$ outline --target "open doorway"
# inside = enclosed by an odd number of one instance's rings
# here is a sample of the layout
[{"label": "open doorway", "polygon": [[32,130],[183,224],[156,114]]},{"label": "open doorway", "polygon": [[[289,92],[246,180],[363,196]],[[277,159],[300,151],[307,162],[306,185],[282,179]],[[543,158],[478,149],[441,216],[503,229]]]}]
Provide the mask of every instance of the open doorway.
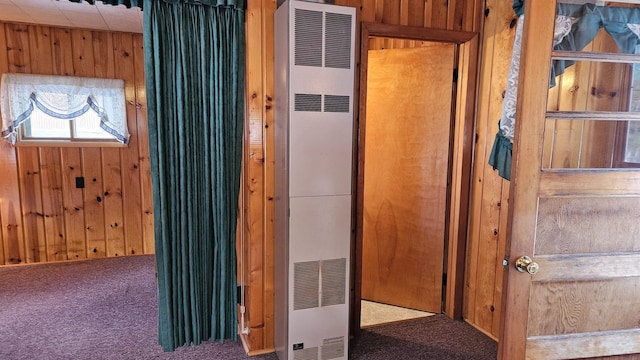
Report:
[{"label": "open doorway", "polygon": [[464,256],[467,216],[468,190],[470,180],[477,50],[477,33],[471,33],[364,23],[361,41],[360,108],[357,132],[359,137],[356,194],[356,230],[354,268],[354,291],[351,328],[354,335],[359,333],[363,300],[433,313],[444,313],[453,318],[461,317]]},{"label": "open doorway", "polygon": [[[457,45],[445,42],[419,42],[377,38],[369,41],[380,49],[368,49],[368,68],[366,108],[367,116],[364,172],[363,193],[362,270],[362,301],[368,301],[362,309],[372,307],[370,303],[392,305],[399,308],[381,308],[377,312],[398,313],[398,318],[387,318],[391,321],[407,318],[399,315],[411,309],[440,314],[442,306],[445,230],[451,139],[452,110],[455,80],[453,76]],[[370,324],[370,312],[362,311],[361,324]]]}]

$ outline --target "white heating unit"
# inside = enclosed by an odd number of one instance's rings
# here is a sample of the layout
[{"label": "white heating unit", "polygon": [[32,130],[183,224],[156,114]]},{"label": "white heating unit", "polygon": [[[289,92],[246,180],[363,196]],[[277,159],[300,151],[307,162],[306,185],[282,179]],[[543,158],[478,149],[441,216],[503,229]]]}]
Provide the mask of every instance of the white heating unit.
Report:
[{"label": "white heating unit", "polygon": [[349,319],[349,291],[352,203],[352,159],[353,149],[355,28],[356,22],[355,8],[303,1],[287,0],[279,7],[275,15],[275,207],[275,345],[279,360],[312,360],[347,359]]}]

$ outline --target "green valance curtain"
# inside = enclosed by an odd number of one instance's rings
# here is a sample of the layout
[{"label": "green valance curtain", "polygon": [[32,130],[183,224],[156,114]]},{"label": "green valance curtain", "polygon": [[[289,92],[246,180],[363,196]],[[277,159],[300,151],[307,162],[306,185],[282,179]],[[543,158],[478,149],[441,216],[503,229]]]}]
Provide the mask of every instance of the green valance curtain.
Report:
[{"label": "green valance curtain", "polygon": [[235,233],[237,219],[244,109],[245,47],[244,18],[245,0],[100,0],[107,4],[143,7],[145,67],[154,209],[156,256],[158,278],[159,342],[167,352],[186,344],[198,344],[205,340],[237,339],[237,307]]},{"label": "green valance curtain", "polygon": [[[558,2],[555,23],[553,46],[554,50],[566,50],[577,51],[581,50],[594,39],[600,29],[604,28],[612,37],[623,53],[635,53],[640,41],[640,8],[624,8],[608,6],[598,6],[594,4],[570,4]],[[513,7],[518,20],[512,56],[501,116],[499,123],[500,129],[496,135],[489,159],[489,164],[498,171],[499,175],[508,180],[510,179],[512,155],[512,144],[514,136],[519,64],[522,36],[522,27],[524,16],[524,6],[525,0],[514,0]],[[550,78],[550,87],[555,86],[555,77],[563,73],[565,69],[576,62],[565,60],[555,60],[552,64]]]}]

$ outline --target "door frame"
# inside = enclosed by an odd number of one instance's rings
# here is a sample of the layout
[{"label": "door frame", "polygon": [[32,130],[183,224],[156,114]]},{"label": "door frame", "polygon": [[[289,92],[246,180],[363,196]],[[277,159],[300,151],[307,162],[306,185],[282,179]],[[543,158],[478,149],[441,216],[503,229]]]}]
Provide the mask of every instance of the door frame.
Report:
[{"label": "door frame", "polygon": [[453,88],[453,97],[451,133],[451,142],[449,156],[449,166],[447,204],[445,227],[445,270],[447,275],[444,296],[443,312],[452,319],[462,318],[465,256],[471,181],[473,147],[475,140],[474,124],[476,104],[476,97],[479,40],[479,33],[363,22],[361,26],[360,49],[360,63],[358,105],[359,111],[354,122],[354,169],[353,183],[354,206],[356,210],[354,214],[355,233],[352,249],[352,259],[353,267],[350,326],[352,335],[358,335],[360,330],[361,310],[363,208],[364,160],[368,63],[369,37],[383,37],[396,39],[453,43],[457,45],[457,83]]}]

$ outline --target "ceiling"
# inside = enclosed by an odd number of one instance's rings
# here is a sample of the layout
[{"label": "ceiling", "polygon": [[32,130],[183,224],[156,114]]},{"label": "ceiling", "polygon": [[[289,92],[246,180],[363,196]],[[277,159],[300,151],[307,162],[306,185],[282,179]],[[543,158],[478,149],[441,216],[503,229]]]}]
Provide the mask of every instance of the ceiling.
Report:
[{"label": "ceiling", "polygon": [[0,21],[4,21],[57,26],[68,28],[75,28],[142,33],[142,11],[138,8],[127,8],[122,5],[116,6],[106,5],[98,1],[93,5],[86,2],[74,3],[67,0],[0,0]]}]

